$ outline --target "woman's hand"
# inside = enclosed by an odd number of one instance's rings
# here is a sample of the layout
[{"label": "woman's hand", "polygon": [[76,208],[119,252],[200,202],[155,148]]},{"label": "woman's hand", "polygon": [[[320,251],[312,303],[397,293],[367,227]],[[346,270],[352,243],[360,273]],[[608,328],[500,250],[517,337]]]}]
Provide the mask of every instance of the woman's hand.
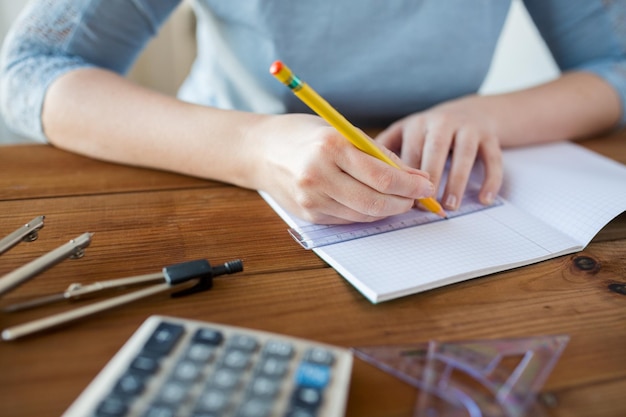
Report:
[{"label": "woman's hand", "polygon": [[333,128],[316,115],[291,114],[268,117],[248,132],[249,142],[254,143],[258,163],[254,169],[258,181],[255,188],[269,192],[282,206],[305,220],[323,224],[372,221],[411,210],[415,200],[433,195],[435,188],[424,172],[404,166],[397,156],[384,149],[404,169],[397,169],[359,150]]},{"label": "woman's hand", "polygon": [[443,175],[446,162],[450,156],[450,169],[441,199],[444,209],[455,210],[459,208],[474,163],[478,158],[484,165],[484,179],[478,196],[482,203],[488,205],[492,203],[502,184],[503,170],[500,143],[495,131],[494,121],[488,110],[488,106],[483,106],[483,98],[479,96],[470,96],[441,104],[426,111],[408,116],[396,122],[377,136],[377,142],[398,154],[406,165],[427,171],[438,190]]}]

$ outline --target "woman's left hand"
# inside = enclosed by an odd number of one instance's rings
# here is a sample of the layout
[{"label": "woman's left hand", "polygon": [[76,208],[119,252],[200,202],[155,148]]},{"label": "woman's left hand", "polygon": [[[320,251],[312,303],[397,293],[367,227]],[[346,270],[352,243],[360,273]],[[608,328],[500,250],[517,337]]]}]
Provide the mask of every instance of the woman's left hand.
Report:
[{"label": "woman's left hand", "polygon": [[478,158],[484,165],[484,178],[479,194],[479,200],[486,205],[490,205],[494,200],[502,184],[503,173],[501,147],[495,131],[495,122],[487,110],[488,106],[483,106],[483,98],[479,96],[469,96],[441,104],[426,111],[410,115],[396,122],[379,134],[376,139],[381,144],[398,154],[407,165],[429,172],[431,180],[435,186],[439,187],[448,157],[450,157],[450,169],[441,199],[445,210],[458,210],[465,191],[473,165]]}]

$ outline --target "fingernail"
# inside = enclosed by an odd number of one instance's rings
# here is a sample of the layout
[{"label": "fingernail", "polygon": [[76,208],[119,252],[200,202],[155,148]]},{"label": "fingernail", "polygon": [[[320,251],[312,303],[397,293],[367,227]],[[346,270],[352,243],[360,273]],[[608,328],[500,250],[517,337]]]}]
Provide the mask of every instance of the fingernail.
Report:
[{"label": "fingernail", "polygon": [[455,195],[454,195],[451,194],[446,197],[445,204],[446,208],[450,210],[456,210],[457,206],[457,199]]},{"label": "fingernail", "polygon": [[493,193],[489,192],[483,196],[482,203],[485,205],[492,205],[494,201],[494,197]]}]

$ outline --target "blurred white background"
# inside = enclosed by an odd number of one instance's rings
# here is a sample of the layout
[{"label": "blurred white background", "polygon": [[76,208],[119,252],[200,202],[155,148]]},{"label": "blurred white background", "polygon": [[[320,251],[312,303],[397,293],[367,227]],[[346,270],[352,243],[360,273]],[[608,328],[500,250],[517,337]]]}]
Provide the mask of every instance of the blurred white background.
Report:
[{"label": "blurred white background", "polygon": [[[543,82],[558,76],[559,71],[520,0],[514,0],[489,73],[481,89],[482,94],[490,94],[515,90]],[[137,62],[131,72],[130,77],[137,82],[174,96],[189,69],[195,53],[193,13],[188,2],[185,2],[166,23],[157,37],[150,43]],[[0,41],[2,41],[12,22],[28,0],[0,0]],[[28,142],[28,139],[11,134],[0,117],[0,144]]]}]

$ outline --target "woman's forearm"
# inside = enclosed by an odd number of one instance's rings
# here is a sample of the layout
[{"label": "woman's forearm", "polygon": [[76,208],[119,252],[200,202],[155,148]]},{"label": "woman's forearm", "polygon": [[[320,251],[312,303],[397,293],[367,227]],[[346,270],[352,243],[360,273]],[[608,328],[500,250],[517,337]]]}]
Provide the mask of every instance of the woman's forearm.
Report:
[{"label": "woman's forearm", "polygon": [[516,146],[532,143],[538,143],[569,139],[580,139],[606,131],[617,126],[622,112],[619,96],[606,81],[591,73],[579,72],[567,73],[553,81],[532,88],[510,93],[484,97],[484,105],[496,124],[496,132],[503,147]]},{"label": "woman's forearm", "polygon": [[215,179],[248,187],[255,186],[250,182],[254,159],[251,154],[255,147],[245,145],[248,128],[264,116],[243,112],[227,111],[190,104],[136,85],[116,74],[100,69],[82,69],[65,74],[54,82],[47,93],[43,110],[43,128],[51,143],[60,148],[99,159],[132,165],[162,169],[199,177]]}]

